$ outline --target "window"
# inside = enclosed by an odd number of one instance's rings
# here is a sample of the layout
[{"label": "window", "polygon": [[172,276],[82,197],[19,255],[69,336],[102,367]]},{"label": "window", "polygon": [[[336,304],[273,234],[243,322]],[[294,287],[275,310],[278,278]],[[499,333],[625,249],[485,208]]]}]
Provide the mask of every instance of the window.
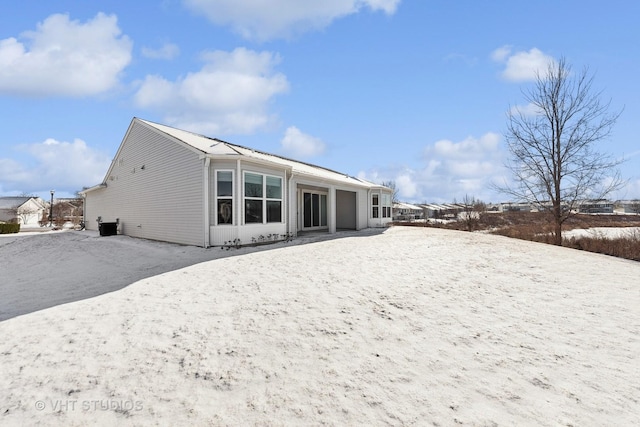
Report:
[{"label": "window", "polygon": [[385,218],[390,218],[392,215],[392,210],[391,195],[389,194],[382,194],[382,209],[383,209],[382,213],[383,213],[382,217]]},{"label": "window", "polygon": [[263,223],[263,175],[251,173],[245,173],[244,178],[245,214],[245,223]]},{"label": "window", "polygon": [[246,172],[244,175],[244,187],[245,223],[265,223],[265,218],[267,223],[282,222],[282,178],[254,173]]},{"label": "window", "polygon": [[266,176],[266,193],[267,223],[280,222],[282,221],[282,179],[278,177]]},{"label": "window", "polygon": [[228,224],[233,224],[233,171],[216,171],[216,197],[217,219],[217,225]]},{"label": "window", "polygon": [[379,218],[379,195],[377,194],[373,194],[372,197],[372,218]]}]

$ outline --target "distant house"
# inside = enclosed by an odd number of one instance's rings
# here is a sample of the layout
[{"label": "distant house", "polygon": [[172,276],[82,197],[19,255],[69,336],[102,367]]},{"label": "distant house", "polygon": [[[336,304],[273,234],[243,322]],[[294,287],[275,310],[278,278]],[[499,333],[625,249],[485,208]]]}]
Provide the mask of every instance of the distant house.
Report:
[{"label": "distant house", "polygon": [[614,212],[618,213],[627,214],[640,214],[640,200],[619,200],[614,203]]},{"label": "distant house", "polygon": [[70,222],[76,225],[80,223],[83,219],[83,208],[84,202],[82,198],[59,198],[55,200],[53,208],[53,216],[57,225],[62,225],[63,223]]},{"label": "distant house", "polygon": [[392,220],[392,189],[321,167],[229,143],[221,140],[134,118],[101,184],[80,192],[85,198],[84,216],[87,229],[97,230],[100,222],[117,222],[119,233],[131,236],[205,247],[226,245],[231,242],[242,245],[265,240],[278,240],[307,231],[322,231],[333,233],[339,230],[358,230],[370,227],[383,227]]},{"label": "distant house", "polygon": [[393,219],[400,221],[410,221],[424,218],[423,208],[420,206],[407,203],[393,203]]},{"label": "distant house", "polygon": [[500,203],[499,207],[499,211],[504,212],[533,212],[538,210],[532,206],[532,204],[525,202],[503,202],[505,203]]},{"label": "distant house", "polygon": [[597,200],[587,200],[581,201],[578,205],[578,213],[595,214],[602,214],[604,213],[609,214],[613,213],[614,209],[614,202],[604,199],[599,199]]},{"label": "distant house", "polygon": [[0,221],[5,222],[19,223],[23,227],[38,227],[43,218],[43,214],[46,209],[45,203],[40,198],[36,197],[24,196],[26,197],[0,197]]},{"label": "distant house", "polygon": [[433,219],[440,219],[453,220],[457,218],[458,214],[464,210],[464,205],[458,204],[422,204],[420,205],[426,215],[426,218]]}]

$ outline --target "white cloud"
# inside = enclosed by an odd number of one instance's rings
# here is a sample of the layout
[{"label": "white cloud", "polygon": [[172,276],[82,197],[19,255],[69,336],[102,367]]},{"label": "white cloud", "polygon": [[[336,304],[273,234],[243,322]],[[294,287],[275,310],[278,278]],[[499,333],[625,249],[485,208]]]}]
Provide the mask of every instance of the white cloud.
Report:
[{"label": "white cloud", "polygon": [[416,182],[412,179],[412,175],[411,171],[406,171],[396,176],[395,180],[396,187],[398,191],[398,197],[403,200],[409,200],[414,198],[418,193],[418,186]]},{"label": "white cloud", "polygon": [[264,40],[276,38],[288,37],[310,31],[321,29],[329,25],[334,20],[352,14],[357,13],[366,8],[375,11],[381,11],[389,15],[395,12],[401,0],[328,0],[320,1],[276,0],[269,1],[259,0],[184,0],[185,4],[195,12],[204,14],[214,24],[231,26],[234,30],[247,39]]},{"label": "white cloud", "polygon": [[167,43],[158,49],[154,49],[146,47],[142,47],[142,55],[147,58],[154,59],[170,60],[175,58],[179,55],[180,51],[179,47],[175,44]]},{"label": "white cloud", "polygon": [[302,133],[297,127],[292,126],[286,129],[285,135],[281,142],[281,146],[285,150],[287,154],[297,158],[306,158],[320,155],[324,153],[326,146],[323,141],[315,137]]},{"label": "white cloud", "polygon": [[544,74],[549,65],[554,62],[554,58],[545,54],[537,48],[533,48],[528,51],[524,51],[516,52],[512,54],[510,46],[504,46],[492,52],[491,57],[495,62],[505,63],[505,68],[501,74],[504,79],[516,82],[535,80],[538,73]]},{"label": "white cloud", "polygon": [[460,142],[456,143],[449,140],[440,140],[436,142],[431,146],[427,147],[426,152],[427,157],[433,154],[440,158],[459,159],[466,159],[470,158],[475,159],[482,158],[488,153],[496,151],[498,145],[501,137],[497,133],[489,132],[479,138],[475,138],[470,136]]},{"label": "white cloud", "polygon": [[498,180],[504,172],[502,154],[499,146],[501,138],[497,133],[489,132],[479,138],[468,137],[461,141],[439,140],[425,148],[422,166],[410,168],[404,165],[390,167],[386,169],[361,172],[358,177],[375,182],[381,182],[391,180],[395,181],[399,192],[399,198],[404,201],[417,203],[426,202],[444,203],[462,199],[466,195],[489,202],[495,200],[497,196],[490,188],[490,183]]},{"label": "white cloud", "polygon": [[268,105],[274,96],[288,92],[289,86],[286,76],[273,70],[279,61],[279,56],[269,52],[256,52],[242,48],[238,48],[231,52],[218,51],[205,53],[201,58],[206,62],[202,69],[179,78],[175,81],[170,81],[160,76],[147,76],[141,84],[134,98],[135,102],[139,107],[159,110],[164,116],[164,120],[172,125],[207,134],[251,133],[272,123],[275,118],[268,113]]},{"label": "white cloud", "polygon": [[50,16],[37,26],[37,30],[21,33],[21,40],[10,38],[0,40],[0,92],[20,95],[37,96],[73,96],[77,97],[95,95],[110,90],[118,84],[120,74],[131,61],[132,44],[127,36],[121,35],[116,16],[99,13],[93,18],[85,23],[70,20],[68,15],[56,14]]},{"label": "white cloud", "polygon": [[491,57],[494,61],[499,62],[504,62],[511,52],[511,46],[507,45],[506,45],[497,49],[492,52]]},{"label": "white cloud", "polygon": [[12,191],[16,193],[34,193],[47,191],[51,188],[71,194],[85,186],[90,186],[101,182],[111,162],[110,157],[90,147],[82,139],[76,139],[72,142],[62,142],[50,138],[41,143],[20,146],[16,148],[28,156],[23,162],[10,159],[0,159],[0,180],[3,191]]}]

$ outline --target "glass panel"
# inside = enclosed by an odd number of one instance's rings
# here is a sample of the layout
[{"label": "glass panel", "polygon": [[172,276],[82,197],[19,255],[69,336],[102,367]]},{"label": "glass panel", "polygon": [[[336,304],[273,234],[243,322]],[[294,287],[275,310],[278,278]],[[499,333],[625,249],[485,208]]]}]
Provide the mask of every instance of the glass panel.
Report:
[{"label": "glass panel", "polygon": [[226,171],[222,172],[217,172],[217,197],[224,196],[233,196],[233,186],[232,179],[233,175],[231,171]]},{"label": "glass panel", "polygon": [[374,218],[378,218],[379,216],[379,208],[378,206],[374,206],[373,209],[372,217]]},{"label": "glass panel", "polygon": [[312,223],[314,227],[320,226],[319,221],[319,195],[317,194],[312,194],[312,217],[313,219]]},{"label": "glass panel", "polygon": [[377,194],[373,194],[372,197],[372,205],[376,206],[379,205],[379,195]]},{"label": "glass panel", "polygon": [[327,224],[327,196],[325,195],[321,195],[320,200],[320,225],[322,226],[326,226]]},{"label": "glass panel", "polygon": [[281,222],[281,201],[267,201],[267,223],[277,222]]},{"label": "glass panel", "polygon": [[282,191],[281,178],[266,176],[266,198],[281,199],[282,197]]},{"label": "glass panel", "polygon": [[232,224],[233,220],[233,214],[232,203],[233,203],[231,199],[219,199],[217,203],[218,220],[218,224]]},{"label": "glass panel", "polygon": [[262,200],[251,200],[245,199],[245,223],[263,223]]},{"label": "glass panel", "polygon": [[262,184],[263,180],[263,176],[258,174],[246,173],[245,176],[245,197],[263,197],[263,186]]},{"label": "glass panel", "polygon": [[304,222],[303,220],[304,227],[311,227],[311,194],[309,193],[304,193],[303,209],[304,217]]}]

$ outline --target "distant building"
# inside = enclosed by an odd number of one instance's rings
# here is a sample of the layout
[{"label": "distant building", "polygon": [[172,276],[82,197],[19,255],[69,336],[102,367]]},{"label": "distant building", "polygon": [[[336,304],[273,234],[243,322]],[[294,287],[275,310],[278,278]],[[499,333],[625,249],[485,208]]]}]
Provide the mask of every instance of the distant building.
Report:
[{"label": "distant building", "polygon": [[425,213],[425,217],[429,219],[448,219],[452,220],[457,218],[458,214],[465,209],[464,205],[455,203],[456,204],[422,204],[420,205]]},{"label": "distant building", "polygon": [[506,202],[504,203],[500,203],[499,207],[499,211],[504,212],[531,212],[535,210],[530,203],[522,202]]},{"label": "distant building", "polygon": [[411,221],[424,218],[424,212],[422,207],[420,206],[407,203],[393,203],[393,221]]},{"label": "distant building", "polygon": [[36,197],[24,196],[26,197],[0,197],[0,221],[5,222],[17,223],[24,227],[35,227],[40,226],[46,207],[45,203],[40,198]]},{"label": "distant building", "polygon": [[619,200],[614,203],[614,212],[618,213],[627,214],[640,214],[640,200]]},{"label": "distant building", "polygon": [[612,214],[614,211],[614,202],[604,199],[599,199],[597,200],[586,200],[579,202],[578,207],[578,212],[588,214]]},{"label": "distant building", "polygon": [[54,200],[53,213],[53,217],[57,225],[61,225],[66,222],[71,222],[75,225],[79,224],[83,219],[84,200],[81,198],[59,198]]}]

